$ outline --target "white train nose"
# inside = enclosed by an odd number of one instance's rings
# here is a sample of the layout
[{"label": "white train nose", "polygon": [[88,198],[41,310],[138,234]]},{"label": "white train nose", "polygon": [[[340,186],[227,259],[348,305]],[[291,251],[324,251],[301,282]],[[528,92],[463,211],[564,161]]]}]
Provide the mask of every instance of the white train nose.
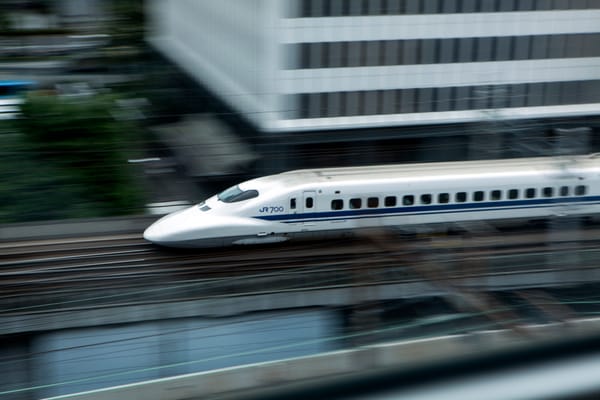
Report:
[{"label": "white train nose", "polygon": [[180,236],[184,235],[197,223],[198,211],[194,206],[165,216],[152,224],[144,231],[143,235],[144,239],[156,244],[164,244],[168,245],[174,241],[182,240]]},{"label": "white train nose", "polygon": [[146,229],[143,233],[143,237],[144,239],[153,243],[160,243],[165,241],[165,236],[162,229],[161,230],[161,225],[158,221]]},{"label": "white train nose", "polygon": [[232,244],[271,243],[287,239],[272,234],[272,226],[271,222],[250,218],[243,218],[219,215],[203,212],[195,206],[166,216],[157,221],[146,229],[142,235],[145,239],[155,244],[168,247],[186,248],[217,247]]}]

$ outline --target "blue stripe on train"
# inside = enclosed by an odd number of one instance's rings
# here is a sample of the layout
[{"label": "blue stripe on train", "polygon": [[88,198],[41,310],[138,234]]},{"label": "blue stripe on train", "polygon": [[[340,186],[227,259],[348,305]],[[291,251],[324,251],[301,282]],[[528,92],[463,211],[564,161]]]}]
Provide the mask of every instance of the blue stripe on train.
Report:
[{"label": "blue stripe on train", "polygon": [[519,209],[540,207],[547,208],[555,206],[568,205],[589,205],[594,204],[600,201],[600,196],[586,196],[588,197],[568,198],[559,198],[527,200],[499,201],[472,203],[468,203],[433,205],[396,207],[372,209],[317,212],[292,214],[264,215],[255,216],[254,218],[270,221],[275,221],[287,223],[300,222],[331,221],[349,219],[371,218],[383,216],[426,215],[440,214],[456,212],[466,212],[489,211]]}]

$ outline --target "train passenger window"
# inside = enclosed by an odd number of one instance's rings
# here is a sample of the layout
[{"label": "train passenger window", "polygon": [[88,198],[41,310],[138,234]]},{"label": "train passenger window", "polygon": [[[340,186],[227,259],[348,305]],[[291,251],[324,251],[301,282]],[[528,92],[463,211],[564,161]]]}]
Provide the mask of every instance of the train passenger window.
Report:
[{"label": "train passenger window", "polygon": [[587,194],[587,187],[583,185],[579,185],[575,187],[575,191],[574,192],[576,196],[582,196]]},{"label": "train passenger window", "polygon": [[467,197],[467,193],[465,192],[457,192],[455,196],[455,201],[459,203],[466,202]]},{"label": "train passenger window", "polygon": [[392,207],[397,205],[397,200],[396,196],[386,196],[384,200],[384,205],[387,207]]},{"label": "train passenger window", "polygon": [[403,196],[402,204],[406,206],[415,204],[414,203],[414,196],[412,195],[407,195]]},{"label": "train passenger window", "polygon": [[331,203],[331,209],[334,210],[339,210],[343,209],[343,200],[339,199],[333,199]]},{"label": "train passenger window", "polygon": [[560,196],[569,196],[569,193],[570,191],[568,186],[561,186],[560,189],[559,194],[560,192]]},{"label": "train passenger window", "polygon": [[314,204],[314,201],[312,197],[306,197],[305,202],[305,208],[310,209],[308,208],[313,208]]},{"label": "train passenger window", "polygon": [[483,201],[485,197],[483,191],[475,191],[473,195],[473,200],[476,201]]},{"label": "train passenger window", "polygon": [[497,201],[502,199],[502,192],[499,190],[492,190],[490,193],[490,199],[494,201]]},{"label": "train passenger window", "polygon": [[430,194],[422,194],[420,198],[421,205],[422,204],[430,204],[432,201],[432,195]]},{"label": "train passenger window", "polygon": [[519,190],[517,189],[510,189],[508,192],[508,198],[511,199],[517,199],[519,196]]},{"label": "train passenger window", "polygon": [[554,193],[554,188],[550,187],[544,187],[542,191],[544,197],[553,197]]},{"label": "train passenger window", "polygon": [[379,198],[375,197],[369,197],[367,200],[367,207],[370,208],[377,208],[379,205]]},{"label": "train passenger window", "polygon": [[525,192],[525,197],[528,198],[534,198],[536,195],[536,189],[534,188],[527,188]]},{"label": "train passenger window", "polygon": [[438,194],[438,203],[448,203],[450,197],[448,193],[442,193]]},{"label": "train passenger window", "polygon": [[359,198],[354,198],[349,200],[349,207],[352,209],[358,209],[362,207],[362,200]]},{"label": "train passenger window", "polygon": [[290,209],[296,209],[296,198],[291,198],[290,201]]}]

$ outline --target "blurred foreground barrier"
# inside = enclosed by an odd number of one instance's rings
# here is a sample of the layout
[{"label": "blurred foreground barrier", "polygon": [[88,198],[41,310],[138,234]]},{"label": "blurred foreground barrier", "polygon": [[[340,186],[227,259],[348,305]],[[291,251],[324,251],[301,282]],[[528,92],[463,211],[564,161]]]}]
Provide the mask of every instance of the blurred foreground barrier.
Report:
[{"label": "blurred foreground barrier", "polygon": [[[283,398],[307,388],[312,398],[344,398],[342,393],[364,384],[379,389],[382,380],[372,379],[376,375],[391,377],[395,386],[398,382],[393,374],[407,373],[419,368],[444,366],[443,371],[452,370],[452,365],[462,362],[480,364],[482,359],[496,359],[505,366],[510,359],[509,368],[534,357],[543,362],[545,358],[567,357],[572,353],[586,353],[599,352],[597,338],[600,331],[600,319],[581,319],[564,324],[552,324],[525,326],[526,336],[511,330],[485,331],[373,345],[311,356],[196,373],[51,398],[50,400],[112,400],[116,399],[141,400],[169,400],[198,398],[207,399]],[[600,381],[592,374],[594,388],[600,391]]]}]

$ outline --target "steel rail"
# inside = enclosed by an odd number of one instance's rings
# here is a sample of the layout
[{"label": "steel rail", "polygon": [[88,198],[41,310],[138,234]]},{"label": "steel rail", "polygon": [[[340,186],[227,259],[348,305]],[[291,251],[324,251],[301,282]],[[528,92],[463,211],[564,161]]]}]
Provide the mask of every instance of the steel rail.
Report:
[{"label": "steel rail", "polygon": [[[450,277],[456,279],[497,274],[550,271],[559,271],[564,265],[551,266],[552,261],[567,253],[586,262],[599,256],[600,229],[585,229],[574,235],[567,232],[554,242],[544,242],[553,236],[545,233],[514,233],[509,236],[472,238],[434,236],[406,241],[396,241],[389,249],[380,249],[364,237],[348,241],[309,242],[252,248],[219,249],[195,251],[181,251],[156,248],[142,241],[135,235],[110,236],[24,242],[17,242],[14,248],[5,243],[1,243],[0,250],[12,249],[7,259],[0,260],[0,303],[5,310],[17,304],[33,304],[40,298],[75,298],[101,292],[120,290],[125,294],[144,288],[168,287],[177,282],[193,282],[199,286],[193,290],[212,295],[219,292],[231,295],[250,292],[267,281],[278,291],[355,285],[358,278],[361,285],[397,283],[420,279],[407,267],[416,263],[434,263]],[[463,271],[463,266],[485,264],[482,270]],[[208,288],[200,286],[208,282],[218,288]],[[148,295],[147,301],[152,301],[152,296]]]}]

